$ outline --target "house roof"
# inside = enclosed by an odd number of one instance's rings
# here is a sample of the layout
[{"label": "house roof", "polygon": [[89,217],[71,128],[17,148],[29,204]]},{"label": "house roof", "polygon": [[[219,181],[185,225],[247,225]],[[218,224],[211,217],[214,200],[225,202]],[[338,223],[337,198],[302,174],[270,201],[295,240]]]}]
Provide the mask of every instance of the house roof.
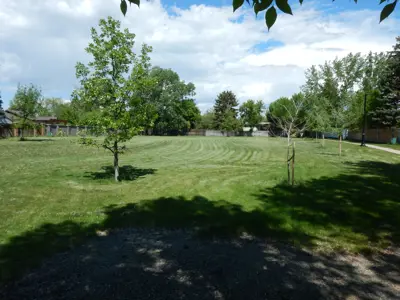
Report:
[{"label": "house roof", "polygon": [[57,120],[57,117],[53,116],[39,116],[38,118],[37,116],[35,120],[38,121],[46,121]]},{"label": "house roof", "polygon": [[16,116],[18,118],[19,117],[19,113],[18,111],[10,110],[5,110],[4,113],[6,118],[12,121]]},{"label": "house roof", "polygon": [[12,123],[12,122],[6,115],[4,111],[0,110],[0,126],[11,125]]}]

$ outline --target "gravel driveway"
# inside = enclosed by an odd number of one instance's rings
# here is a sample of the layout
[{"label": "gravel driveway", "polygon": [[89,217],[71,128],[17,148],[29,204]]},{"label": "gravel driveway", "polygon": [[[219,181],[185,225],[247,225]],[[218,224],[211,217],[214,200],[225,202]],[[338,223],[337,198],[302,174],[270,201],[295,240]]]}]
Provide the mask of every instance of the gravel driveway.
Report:
[{"label": "gravel driveway", "polygon": [[189,231],[169,230],[128,229],[114,232],[105,236],[100,236],[73,250],[55,255],[44,262],[41,267],[28,274],[19,281],[0,288],[0,299],[14,300],[33,299],[164,299],[246,299],[250,300],[261,299],[400,299],[400,253],[396,251],[369,259],[359,256],[349,256],[345,255],[327,256],[315,254],[279,243],[248,237],[230,240],[208,240],[197,237]]}]

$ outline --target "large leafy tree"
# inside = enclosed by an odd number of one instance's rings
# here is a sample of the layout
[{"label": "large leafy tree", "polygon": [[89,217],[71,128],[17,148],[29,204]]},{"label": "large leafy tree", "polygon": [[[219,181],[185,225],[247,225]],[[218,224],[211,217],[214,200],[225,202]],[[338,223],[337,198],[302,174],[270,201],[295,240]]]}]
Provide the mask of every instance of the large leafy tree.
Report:
[{"label": "large leafy tree", "polygon": [[10,109],[15,110],[18,116],[14,122],[17,127],[21,129],[20,140],[24,140],[24,129],[36,126],[33,120],[36,116],[38,112],[40,106],[40,102],[42,98],[42,94],[40,89],[36,86],[32,84],[29,85],[19,85],[13,99],[10,104]]},{"label": "large leafy tree", "polygon": [[151,100],[156,108],[158,116],[154,124],[154,132],[157,134],[174,134],[183,133],[195,127],[197,122],[200,118],[200,111],[197,107],[194,100],[195,92],[195,87],[193,83],[186,83],[180,79],[177,73],[170,69],[164,69],[159,67],[155,67],[151,70],[150,75],[157,83],[153,90],[151,92]]},{"label": "large leafy tree", "polygon": [[[396,41],[397,41],[390,53],[386,67],[384,71],[381,75],[380,86],[380,95],[377,100],[376,107],[371,113],[373,120],[380,125],[391,128],[397,125],[400,121],[400,37],[397,37]],[[394,131],[392,131],[392,137],[395,137]]]},{"label": "large leafy tree", "polygon": [[237,100],[236,95],[231,91],[222,91],[217,97],[214,107],[214,128],[221,130],[234,130],[238,129],[239,125],[237,118],[237,110],[236,108],[239,104]]},{"label": "large leafy tree", "polygon": [[[290,5],[288,0],[246,0],[247,4],[253,8],[255,14],[263,13],[265,16],[266,27],[267,26],[269,30],[275,23],[278,15],[278,11],[288,14],[292,15],[292,9]],[[380,0],[378,4],[385,4],[380,14],[380,22],[387,18],[388,16],[392,14],[396,7],[398,0]],[[126,15],[128,4],[135,4],[140,7],[140,0],[121,0],[120,5],[121,12]],[[233,12],[244,5],[245,0],[232,0]],[[303,4],[304,0],[298,0],[299,4]],[[354,4],[358,2],[358,0],[354,0]]]},{"label": "large leafy tree", "polygon": [[239,111],[240,117],[244,125],[249,126],[250,126],[250,132],[252,132],[254,127],[259,124],[262,120],[263,119],[262,112],[264,105],[262,101],[247,100],[247,101],[242,104],[239,108]]},{"label": "large leafy tree", "polygon": [[125,151],[124,143],[140,132],[151,123],[155,115],[150,104],[142,95],[146,94],[154,81],[149,76],[149,69],[150,65],[148,54],[151,50],[147,45],[143,45],[139,56],[135,55],[132,50],[135,36],[126,29],[120,30],[120,22],[108,17],[108,19],[101,19],[99,23],[100,33],[95,28],[91,28],[91,41],[85,51],[92,56],[93,60],[89,62],[87,66],[81,63],[76,64],[76,75],[80,81],[81,87],[73,92],[73,98],[84,105],[95,108],[94,113],[90,116],[88,123],[91,127],[91,131],[94,135],[104,137],[100,140],[84,137],[80,142],[90,145],[98,145],[110,151],[114,158],[115,181],[119,181],[119,155]]}]

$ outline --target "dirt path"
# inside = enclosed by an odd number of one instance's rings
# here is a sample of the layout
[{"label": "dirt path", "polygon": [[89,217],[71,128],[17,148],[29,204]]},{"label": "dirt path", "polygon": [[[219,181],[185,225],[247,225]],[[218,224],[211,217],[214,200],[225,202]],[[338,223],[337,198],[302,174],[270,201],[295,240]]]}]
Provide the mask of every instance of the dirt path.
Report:
[{"label": "dirt path", "polygon": [[391,148],[382,147],[374,145],[366,144],[367,147],[375,149],[384,151],[400,155],[400,150],[391,149]]},{"label": "dirt path", "polygon": [[209,240],[196,237],[189,231],[183,231],[131,229],[92,239],[88,243],[69,252],[58,254],[44,262],[42,266],[29,274],[19,281],[0,288],[0,299],[139,299],[174,299],[307,299],[397,299],[400,294],[400,253],[394,252],[368,259],[361,256],[337,255],[323,256],[279,243],[247,237],[230,240]]}]

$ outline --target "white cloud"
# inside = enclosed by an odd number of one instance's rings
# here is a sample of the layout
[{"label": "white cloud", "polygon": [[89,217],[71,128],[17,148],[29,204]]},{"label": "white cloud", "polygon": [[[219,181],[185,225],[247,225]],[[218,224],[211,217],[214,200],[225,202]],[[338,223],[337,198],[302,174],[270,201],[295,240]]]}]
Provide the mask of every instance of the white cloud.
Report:
[{"label": "white cloud", "polygon": [[[266,31],[262,15],[256,20],[252,12],[244,9],[233,14],[230,6],[218,7],[195,5],[187,9],[168,7],[169,14],[164,6],[159,1],[143,2],[140,9],[132,6],[124,19],[119,10],[119,0],[40,0],[0,1],[0,90],[20,82],[25,83],[32,82],[41,86],[46,95],[68,97],[76,83],[74,68],[76,61],[87,61],[87,56],[84,51],[89,39],[89,28],[97,25],[99,19],[110,15],[121,20],[123,25],[136,34],[137,48],[143,41],[153,46],[152,64],[175,69],[184,80],[194,82],[197,88],[197,97],[199,105],[203,110],[211,106],[217,94],[226,89],[232,89],[242,101],[248,98],[261,99],[268,103],[280,96],[288,96],[296,91],[304,81],[304,71],[307,67],[353,52],[383,51],[389,50],[394,41],[399,22],[393,18],[378,26],[378,11],[363,11],[326,15],[309,5],[296,9],[294,16],[280,15],[270,34]],[[271,46],[264,50],[256,45],[268,45],[269,41]]]}]

